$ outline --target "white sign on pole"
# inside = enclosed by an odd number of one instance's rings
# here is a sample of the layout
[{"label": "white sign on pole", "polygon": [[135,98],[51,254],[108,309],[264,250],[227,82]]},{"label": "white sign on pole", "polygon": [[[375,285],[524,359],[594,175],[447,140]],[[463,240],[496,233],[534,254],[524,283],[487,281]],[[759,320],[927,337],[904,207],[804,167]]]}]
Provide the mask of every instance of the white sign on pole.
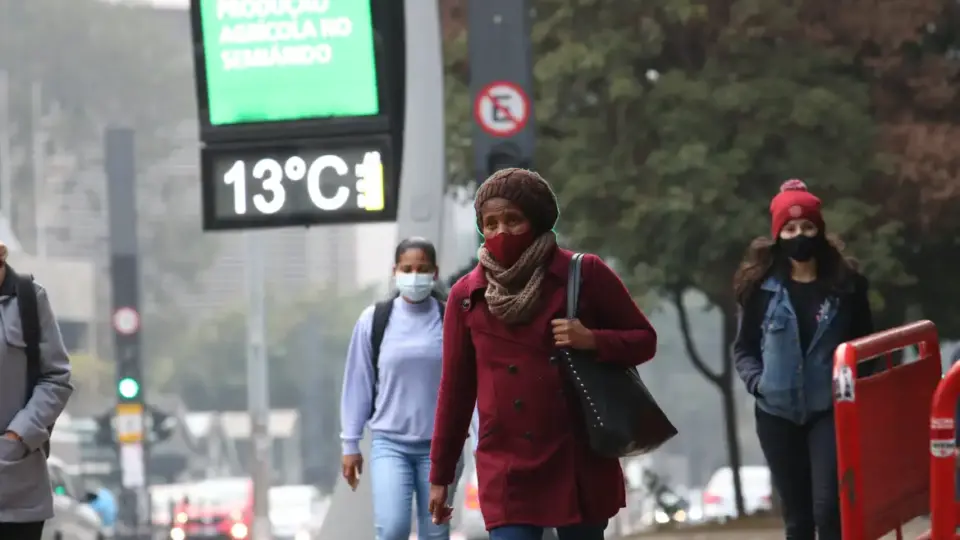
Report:
[{"label": "white sign on pole", "polygon": [[144,418],[142,413],[137,414],[119,414],[115,416],[114,423],[118,439],[122,442],[141,442],[144,431]]},{"label": "white sign on pole", "polygon": [[131,444],[121,444],[120,449],[121,479],[123,488],[136,488],[143,487],[145,483],[144,456],[143,447],[141,443],[133,443]]},{"label": "white sign on pole", "polygon": [[474,105],[474,112],[475,120],[485,132],[494,137],[510,137],[521,131],[527,124],[530,110],[529,101],[525,93],[518,85],[504,81],[498,81],[487,85],[477,94]]},{"label": "white sign on pole", "polygon": [[129,335],[138,331],[140,327],[140,317],[137,311],[130,307],[121,307],[116,310],[113,316],[113,325],[115,330],[120,333],[125,335]]}]

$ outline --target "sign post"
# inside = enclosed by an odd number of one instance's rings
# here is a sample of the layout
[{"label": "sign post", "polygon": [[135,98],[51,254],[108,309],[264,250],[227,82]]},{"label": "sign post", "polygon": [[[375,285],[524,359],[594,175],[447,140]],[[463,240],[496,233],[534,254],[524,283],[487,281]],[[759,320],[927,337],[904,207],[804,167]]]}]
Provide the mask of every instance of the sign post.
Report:
[{"label": "sign post", "polygon": [[530,0],[468,0],[468,47],[474,121],[473,142],[476,179],[480,182],[497,170],[510,167],[532,167],[536,142],[532,107],[533,65],[530,39],[531,9]]},{"label": "sign post", "polygon": [[149,493],[146,484],[149,447],[143,436],[143,418],[144,404],[141,357],[139,302],[140,294],[135,186],[135,148],[133,131],[125,128],[110,128],[105,133],[105,166],[108,184],[108,200],[112,301],[113,305],[114,353],[116,357],[117,405],[115,410],[118,429],[117,447],[123,492],[120,498],[119,529],[131,538],[139,538],[139,533],[148,527],[150,515],[142,510],[149,507]]}]

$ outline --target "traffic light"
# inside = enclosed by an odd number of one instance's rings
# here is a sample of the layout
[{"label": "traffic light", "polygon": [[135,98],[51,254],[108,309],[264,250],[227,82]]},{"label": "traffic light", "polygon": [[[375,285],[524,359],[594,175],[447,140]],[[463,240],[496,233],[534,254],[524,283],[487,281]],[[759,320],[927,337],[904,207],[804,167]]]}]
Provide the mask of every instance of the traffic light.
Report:
[{"label": "traffic light", "polygon": [[502,169],[515,167],[526,168],[530,168],[530,160],[525,158],[522,154],[521,150],[514,143],[504,143],[494,147],[489,153],[487,157],[487,174],[490,175],[497,171]]},{"label": "traffic light", "polygon": [[149,425],[150,429],[148,436],[151,442],[161,442],[172,436],[176,428],[177,422],[176,418],[167,414],[152,406],[148,406],[148,412],[150,420]]},{"label": "traffic light", "polygon": [[143,391],[141,375],[141,368],[136,352],[138,348],[138,344],[128,336],[118,336],[118,357],[116,387],[118,403],[143,403]]},{"label": "traffic light", "polygon": [[118,380],[117,387],[118,395],[125,400],[134,400],[140,395],[140,384],[134,377],[125,377]]}]

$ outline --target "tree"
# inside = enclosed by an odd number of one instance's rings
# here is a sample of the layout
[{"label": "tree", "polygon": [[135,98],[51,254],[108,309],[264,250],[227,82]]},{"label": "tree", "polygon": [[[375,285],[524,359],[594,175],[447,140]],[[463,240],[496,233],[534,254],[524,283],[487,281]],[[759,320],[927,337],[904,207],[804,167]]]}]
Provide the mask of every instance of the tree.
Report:
[{"label": "tree", "polygon": [[70,354],[71,370],[71,381],[74,387],[74,391],[69,402],[71,410],[77,409],[86,411],[105,407],[103,400],[104,396],[111,397],[115,395],[114,385],[115,381],[115,372],[112,364],[90,354]]},{"label": "tree", "polygon": [[[309,386],[316,383],[313,373],[340,383],[347,346],[357,317],[373,296],[372,291],[366,290],[344,295],[329,288],[294,297],[268,293],[267,318],[268,360],[270,368],[270,384],[271,406],[279,408],[298,408]],[[158,363],[159,371],[151,373],[151,379],[160,391],[174,392],[181,395],[189,408],[200,410],[244,410],[247,404],[246,345],[247,330],[245,309],[242,304],[227,308],[218,316],[198,326],[179,345],[174,357]],[[332,395],[326,406],[337,409],[338,396]]]},{"label": "tree", "polygon": [[[534,27],[537,120],[540,127],[539,168],[556,187],[562,210],[561,230],[577,247],[615,258],[622,275],[635,294],[654,291],[675,305],[691,362],[721,392],[731,468],[739,468],[733,371],[729,348],[736,330],[736,309],[730,279],[749,240],[768,229],[767,205],[782,180],[801,176],[828,202],[826,212],[831,231],[845,235],[875,282],[891,282],[905,275],[891,253],[900,227],[863,198],[868,180],[878,171],[875,148],[875,126],[869,114],[868,88],[851,71],[853,55],[822,49],[802,39],[796,11],[780,2],[744,0],[706,4],[675,0],[641,3],[584,1],[541,0],[535,4],[540,17]],[[700,290],[723,315],[723,363],[712,370],[694,343],[683,296],[690,289]],[[744,510],[737,480],[738,510]]]},{"label": "tree", "polygon": [[815,0],[806,0],[800,13],[807,39],[857,58],[856,73],[871,84],[871,108],[879,126],[879,143],[889,166],[863,197],[882,208],[883,214],[904,224],[902,235],[907,240],[896,247],[895,257],[906,266],[910,278],[882,289],[882,298],[889,306],[880,324],[891,327],[918,315],[915,310],[936,321],[942,337],[960,337],[960,314],[944,299],[960,294],[960,284],[954,277],[960,258],[955,241],[960,235],[960,218],[953,209],[960,203],[960,186],[956,173],[960,151],[960,128],[956,121],[960,112],[960,94],[954,82],[960,70],[956,61],[960,35],[960,12],[956,4],[939,0],[892,0],[878,3],[859,0],[840,4]]}]

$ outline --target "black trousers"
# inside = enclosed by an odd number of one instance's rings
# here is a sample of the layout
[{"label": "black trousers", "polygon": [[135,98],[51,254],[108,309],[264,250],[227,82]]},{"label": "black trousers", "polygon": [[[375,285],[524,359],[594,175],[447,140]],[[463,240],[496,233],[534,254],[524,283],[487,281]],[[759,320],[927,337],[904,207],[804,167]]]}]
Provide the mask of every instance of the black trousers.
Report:
[{"label": "black trousers", "polygon": [[15,523],[6,523],[0,522],[0,539],[33,540],[41,540],[44,522]]},{"label": "black trousers", "polygon": [[770,469],[773,485],[781,497],[786,540],[841,540],[835,425],[832,410],[813,417],[803,426],[770,414],[756,408],[756,427],[760,445]]}]

